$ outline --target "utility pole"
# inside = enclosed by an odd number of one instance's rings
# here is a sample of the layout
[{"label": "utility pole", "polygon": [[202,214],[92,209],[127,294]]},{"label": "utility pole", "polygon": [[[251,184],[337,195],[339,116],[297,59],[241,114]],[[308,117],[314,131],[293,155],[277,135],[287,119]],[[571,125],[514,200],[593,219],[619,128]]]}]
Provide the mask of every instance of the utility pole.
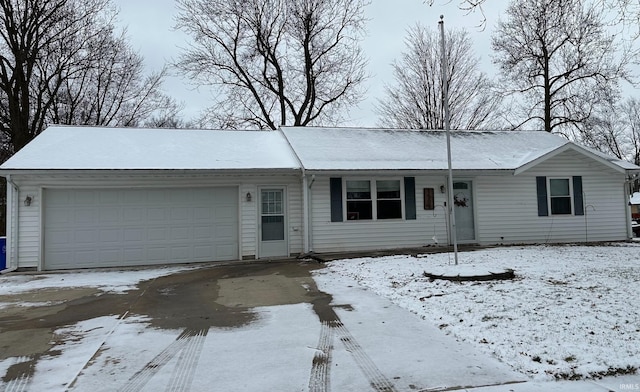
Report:
[{"label": "utility pole", "polygon": [[446,52],[444,22],[444,17],[442,14],[438,23],[441,34],[441,70],[444,114],[444,121],[447,146],[448,172],[448,206],[449,222],[451,237],[453,243],[455,264],[458,265],[458,252],[454,205],[453,200],[453,186],[452,163],[451,154],[450,131],[450,115],[449,108],[448,85],[448,78],[447,69],[448,61]]}]

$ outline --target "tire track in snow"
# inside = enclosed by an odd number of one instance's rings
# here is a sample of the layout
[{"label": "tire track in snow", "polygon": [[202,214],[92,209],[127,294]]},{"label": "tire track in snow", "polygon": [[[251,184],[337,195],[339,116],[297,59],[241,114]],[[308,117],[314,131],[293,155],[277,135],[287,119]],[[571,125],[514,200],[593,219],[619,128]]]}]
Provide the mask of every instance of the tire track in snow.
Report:
[{"label": "tire track in snow", "polygon": [[17,375],[8,380],[2,379],[3,382],[0,385],[0,392],[17,392],[28,391],[29,384],[34,371],[36,359],[29,356],[15,357],[10,369],[14,368]]},{"label": "tire track in snow", "polygon": [[[151,379],[157,373],[172,359],[179,353],[187,349],[194,337],[202,335],[201,343],[196,341],[195,345],[201,345],[197,350],[198,356],[206,335],[206,331],[185,329],[174,341],[154,358],[144,366],[144,368],[135,373],[127,382],[124,386],[119,389],[122,392],[135,392],[141,390]],[[187,380],[190,386],[193,379]],[[182,364],[178,363],[177,367],[180,368]],[[175,378],[172,375],[172,380]],[[180,370],[175,371],[180,372]]]},{"label": "tire track in snow", "polygon": [[333,348],[333,329],[329,322],[323,321],[321,324],[321,331],[316,353],[314,356],[313,360],[309,385],[309,392],[326,392],[330,391],[330,375],[331,355]]},{"label": "tire track in snow", "polygon": [[178,363],[174,369],[169,384],[165,390],[173,392],[186,392],[191,389],[191,385],[194,379],[195,373],[203,346],[208,332],[208,327],[200,330],[194,331],[194,335],[188,338],[188,345],[182,350],[178,359]]},{"label": "tire track in snow", "polygon": [[337,335],[367,379],[372,388],[378,392],[396,392],[395,387],[378,368],[342,322],[331,304],[332,296],[325,293],[313,301],[313,309],[322,323],[321,334],[318,345],[318,351],[314,357],[311,372],[309,386],[310,392],[329,392],[330,369],[329,364],[333,347],[333,336]]},{"label": "tire track in snow", "polygon": [[396,391],[394,386],[377,367],[375,364],[356,340],[354,336],[347,329],[339,320],[335,322],[335,328],[340,340],[344,345],[348,352],[350,352],[355,362],[367,378],[374,390],[380,392],[392,392]]}]

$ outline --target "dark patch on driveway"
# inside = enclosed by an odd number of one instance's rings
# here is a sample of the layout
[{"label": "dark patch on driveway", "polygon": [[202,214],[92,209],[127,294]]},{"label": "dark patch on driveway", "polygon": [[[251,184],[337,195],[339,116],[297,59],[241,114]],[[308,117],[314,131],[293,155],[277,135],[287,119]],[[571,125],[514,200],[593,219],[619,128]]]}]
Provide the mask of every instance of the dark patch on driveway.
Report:
[{"label": "dark patch on driveway", "polygon": [[[3,309],[3,314],[0,318],[0,360],[15,357],[21,358],[1,378],[6,382],[30,377],[39,358],[60,355],[53,347],[68,337],[55,335],[54,330],[97,317],[115,315],[122,317],[126,315],[141,315],[147,317],[152,326],[163,329],[174,329],[186,331],[204,331],[211,327],[232,328],[243,326],[255,320],[257,315],[250,309],[259,306],[267,306],[319,301],[326,306],[330,303],[331,297],[319,291],[310,275],[311,270],[323,267],[316,264],[285,262],[278,262],[203,267],[142,282],[135,289],[123,294],[107,294],[95,289],[79,288],[47,289],[7,296],[3,299],[16,304]],[[32,306],[26,307],[21,305],[30,301]]]}]

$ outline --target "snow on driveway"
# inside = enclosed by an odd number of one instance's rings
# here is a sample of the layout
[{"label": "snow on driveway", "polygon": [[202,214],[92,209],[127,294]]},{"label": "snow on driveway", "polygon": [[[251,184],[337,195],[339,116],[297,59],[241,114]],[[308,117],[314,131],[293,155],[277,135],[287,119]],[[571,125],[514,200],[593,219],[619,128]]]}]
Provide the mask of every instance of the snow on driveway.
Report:
[{"label": "snow on driveway", "polygon": [[[633,243],[621,243],[604,246],[534,246],[497,248],[459,254],[460,265],[454,267],[451,253],[354,259],[331,262],[321,273],[330,275],[326,280],[349,277],[364,287],[415,313],[447,334],[501,360],[516,370],[536,380],[596,377],[613,373],[633,372],[640,368],[640,301],[638,295],[640,284],[640,245]],[[517,277],[514,281],[468,282],[431,281],[423,276],[423,271],[466,270],[474,268],[498,272],[506,268],[514,269]],[[327,285],[326,290],[331,291],[333,287]]]},{"label": "snow on driveway", "polygon": [[[26,357],[8,356],[0,357],[0,374],[12,374],[0,388],[7,391],[230,391],[396,391],[427,390],[467,385],[480,386],[525,380],[524,376],[467,344],[459,343],[419,317],[360,287],[347,277],[337,278],[320,270],[315,271],[313,280],[309,274],[318,266],[303,263],[283,265],[260,264],[245,281],[247,291],[251,280],[275,283],[270,291],[279,291],[284,284],[302,286],[301,301],[278,305],[249,307],[246,311],[253,315],[246,324],[230,326],[163,328],[147,308],[136,306],[123,313],[90,318],[47,330],[51,339],[47,349]],[[100,271],[60,274],[11,275],[0,277],[0,295],[5,297],[31,295],[18,287],[24,284],[36,285],[35,291],[54,288],[62,290],[80,287],[96,287],[140,303],[148,296],[165,308],[183,292],[177,284],[194,285],[185,275],[195,278],[209,273],[217,278],[200,282],[198,290],[226,284],[240,285],[241,267],[228,267],[215,276],[219,268],[197,269],[167,281],[165,269],[146,269],[142,272]],[[145,277],[155,280],[144,289],[127,294],[126,290]],[[219,306],[230,298],[203,295],[202,299],[211,298]],[[43,304],[26,309],[38,313]],[[268,294],[259,289],[254,295],[264,296]]]}]

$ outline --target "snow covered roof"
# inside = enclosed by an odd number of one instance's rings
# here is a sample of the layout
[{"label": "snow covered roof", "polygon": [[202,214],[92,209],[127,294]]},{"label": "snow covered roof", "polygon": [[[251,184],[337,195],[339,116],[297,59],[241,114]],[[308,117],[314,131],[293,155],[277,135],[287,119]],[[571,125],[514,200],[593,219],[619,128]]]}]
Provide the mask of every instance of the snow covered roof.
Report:
[{"label": "snow covered roof", "polygon": [[[345,128],[283,127],[283,131],[306,169],[311,170],[373,170],[396,169],[434,170],[447,169],[446,133],[442,131],[431,131]],[[457,170],[514,170],[571,143],[567,139],[545,132],[533,131],[451,131],[452,167]]]},{"label": "snow covered roof", "polygon": [[634,192],[632,196],[630,198],[630,204],[635,205],[640,205],[640,192]]},{"label": "snow covered roof", "polygon": [[30,143],[3,164],[0,169],[183,169],[300,169],[300,164],[281,132],[257,131],[183,130],[159,129],[61,126],[50,126]]},{"label": "snow covered roof", "polygon": [[[364,128],[285,127],[278,131],[188,130],[75,126],[51,126],[1,166],[0,170],[78,169],[83,170],[233,170],[265,169],[350,170],[442,170],[447,169],[446,134],[442,131],[397,130]],[[557,154],[570,149],[591,157],[619,171],[640,169],[636,166],[574,144],[559,136],[539,131],[451,131],[452,166],[456,170],[513,170],[518,174]]]}]

